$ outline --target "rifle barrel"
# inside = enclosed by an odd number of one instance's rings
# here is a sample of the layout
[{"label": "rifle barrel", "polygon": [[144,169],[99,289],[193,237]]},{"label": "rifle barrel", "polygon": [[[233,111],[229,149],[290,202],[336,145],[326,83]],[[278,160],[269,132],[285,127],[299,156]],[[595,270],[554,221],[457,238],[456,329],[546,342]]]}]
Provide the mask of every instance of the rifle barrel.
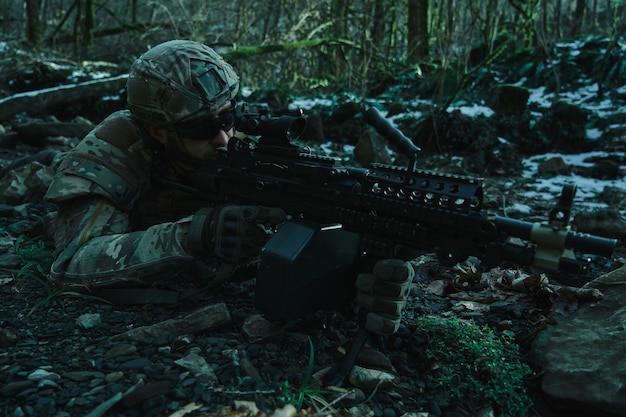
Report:
[{"label": "rifle barrel", "polygon": [[[558,227],[554,227],[554,233],[564,233],[562,244],[564,248],[575,250],[588,254],[594,254],[609,258],[611,257],[614,249],[617,244],[617,240],[572,231],[565,231]],[[493,221],[499,230],[504,232],[509,235],[515,237],[538,244],[550,244],[542,238],[545,234],[538,235],[534,232],[540,223],[533,223],[501,216],[494,216]]]}]

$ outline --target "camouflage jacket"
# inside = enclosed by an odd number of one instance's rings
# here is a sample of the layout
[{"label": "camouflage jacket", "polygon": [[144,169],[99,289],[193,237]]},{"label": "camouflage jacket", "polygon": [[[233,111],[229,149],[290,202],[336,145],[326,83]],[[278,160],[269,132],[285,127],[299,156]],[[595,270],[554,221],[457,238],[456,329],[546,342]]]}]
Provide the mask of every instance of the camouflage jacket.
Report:
[{"label": "camouflage jacket", "polygon": [[160,187],[153,177],[154,166],[158,161],[156,147],[152,145],[144,130],[138,126],[127,111],[121,111],[113,114],[93,129],[80,143],[65,156],[45,197],[59,204],[55,237],[57,255],[51,269],[51,279],[80,285],[90,291],[100,288],[142,284],[172,276],[193,266],[199,262],[187,246],[187,233],[192,214],[202,206],[203,202],[195,200],[177,190]]}]

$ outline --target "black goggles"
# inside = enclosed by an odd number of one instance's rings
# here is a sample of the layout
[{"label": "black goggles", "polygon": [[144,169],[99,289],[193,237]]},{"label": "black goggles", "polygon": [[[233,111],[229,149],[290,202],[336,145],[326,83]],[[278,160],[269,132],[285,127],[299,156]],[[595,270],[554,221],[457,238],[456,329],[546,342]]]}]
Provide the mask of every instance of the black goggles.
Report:
[{"label": "black goggles", "polygon": [[180,137],[195,140],[208,140],[217,136],[220,131],[228,132],[234,128],[236,111],[232,108],[223,111],[218,114],[216,118],[208,118],[193,120],[173,125],[174,129]]}]

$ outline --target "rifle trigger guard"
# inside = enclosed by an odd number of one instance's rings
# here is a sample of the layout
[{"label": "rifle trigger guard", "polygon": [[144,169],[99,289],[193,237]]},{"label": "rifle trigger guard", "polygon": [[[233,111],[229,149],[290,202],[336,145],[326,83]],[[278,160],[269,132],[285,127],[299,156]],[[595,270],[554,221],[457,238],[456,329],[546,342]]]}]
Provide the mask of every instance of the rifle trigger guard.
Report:
[{"label": "rifle trigger guard", "polygon": [[554,208],[549,212],[549,223],[552,225],[556,225],[562,227],[566,227],[569,221],[571,210],[576,189],[575,185],[570,184],[563,187],[559,200]]}]

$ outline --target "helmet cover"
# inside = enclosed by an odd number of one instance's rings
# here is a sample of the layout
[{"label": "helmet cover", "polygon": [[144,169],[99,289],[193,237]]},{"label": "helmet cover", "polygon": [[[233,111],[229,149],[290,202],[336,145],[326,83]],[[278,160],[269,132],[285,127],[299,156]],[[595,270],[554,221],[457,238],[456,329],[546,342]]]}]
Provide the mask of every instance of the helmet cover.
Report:
[{"label": "helmet cover", "polygon": [[183,40],[172,40],[155,46],[143,54],[132,64],[127,83],[127,94],[129,107],[134,117],[155,127],[162,127],[183,121],[203,117],[229,103],[236,95],[239,89],[239,77],[230,64],[211,48],[198,42]]}]

